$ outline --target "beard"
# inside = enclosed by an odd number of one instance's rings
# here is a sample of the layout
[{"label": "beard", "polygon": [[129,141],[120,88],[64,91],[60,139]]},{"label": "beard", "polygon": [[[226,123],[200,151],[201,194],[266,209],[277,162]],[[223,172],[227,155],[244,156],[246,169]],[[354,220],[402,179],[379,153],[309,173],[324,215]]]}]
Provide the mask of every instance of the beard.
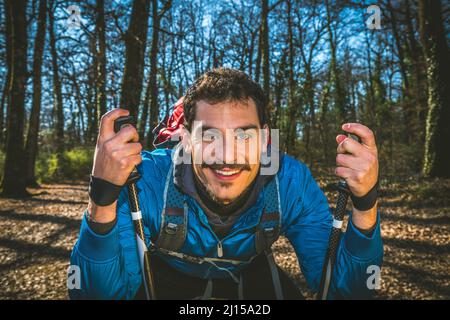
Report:
[{"label": "beard", "polygon": [[[240,196],[234,198],[221,198],[217,196],[214,192],[212,187],[207,181],[205,176],[206,183],[204,184],[198,181],[202,187],[208,197],[213,201],[221,205],[225,206],[231,203],[240,198]],[[244,164],[218,164],[212,163],[214,164],[201,163],[201,169],[220,170],[224,168],[228,168],[234,170],[247,171],[251,171],[250,165],[246,163]],[[220,188],[227,189],[233,186],[233,182],[219,182]],[[241,195],[245,195],[250,188],[251,185],[241,192]]]},{"label": "beard", "polygon": [[[252,188],[253,188],[254,182],[257,179],[254,179],[254,181],[241,192],[240,193],[237,197],[233,198],[225,197],[227,198],[222,198],[217,196],[214,192],[212,188],[209,184],[203,184],[199,181],[198,181],[204,191],[204,194],[212,201],[222,206],[229,206],[240,201],[241,199],[246,198]],[[232,183],[226,182],[220,182],[220,187],[223,188],[230,188],[232,187]]]}]

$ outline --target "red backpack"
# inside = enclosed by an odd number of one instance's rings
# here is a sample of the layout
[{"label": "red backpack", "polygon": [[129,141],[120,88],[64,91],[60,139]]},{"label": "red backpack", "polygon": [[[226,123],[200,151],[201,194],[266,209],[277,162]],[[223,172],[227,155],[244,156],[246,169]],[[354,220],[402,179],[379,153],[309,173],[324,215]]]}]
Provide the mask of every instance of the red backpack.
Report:
[{"label": "red backpack", "polygon": [[180,133],[180,125],[184,123],[183,104],[183,96],[175,103],[173,107],[173,111],[171,115],[167,114],[161,122],[154,128],[152,132],[155,137],[153,143],[156,148],[172,148],[179,142],[180,138],[175,139]]}]

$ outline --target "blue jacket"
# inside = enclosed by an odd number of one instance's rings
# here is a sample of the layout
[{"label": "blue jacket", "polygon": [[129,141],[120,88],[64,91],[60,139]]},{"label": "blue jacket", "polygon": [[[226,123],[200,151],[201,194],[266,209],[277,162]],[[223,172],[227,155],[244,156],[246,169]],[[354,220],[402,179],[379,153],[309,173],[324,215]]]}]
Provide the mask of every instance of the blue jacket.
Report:
[{"label": "blue jacket", "polygon": [[[82,221],[80,233],[71,255],[71,265],[77,265],[81,272],[81,289],[68,290],[71,299],[132,299],[141,285],[142,278],[136,245],[134,227],[131,219],[126,188],[124,188],[118,200],[116,225],[107,235],[96,234],[90,229],[85,216]],[[281,235],[286,236],[295,250],[301,269],[311,290],[318,290],[324,260],[332,224],[332,216],[326,197],[318,186],[307,167],[302,163],[288,156],[284,156],[278,173],[281,211]],[[378,215],[377,226],[369,238],[355,228],[350,219],[345,235],[341,239],[329,297],[354,298],[360,299],[370,297],[372,291],[367,288],[367,280],[370,275],[367,269],[370,265],[381,266],[383,251]],[[143,152],[143,162],[137,167],[142,177],[137,183],[141,208],[143,216],[147,244],[150,244],[150,235],[158,235],[163,207],[163,198],[165,179],[171,165],[171,150],[158,149],[152,152]],[[241,215],[232,228],[229,235],[222,240],[224,258],[235,259],[247,259],[255,254],[252,227],[257,225],[262,212],[263,196],[262,191],[256,204]],[[189,255],[217,257],[217,237],[209,227],[206,216],[196,201],[188,196],[189,217],[187,238],[181,251]],[[227,273],[208,265],[196,265],[171,257],[165,257],[166,261],[180,271],[200,277],[224,277]],[[231,271],[240,266],[231,266],[227,269]]]}]

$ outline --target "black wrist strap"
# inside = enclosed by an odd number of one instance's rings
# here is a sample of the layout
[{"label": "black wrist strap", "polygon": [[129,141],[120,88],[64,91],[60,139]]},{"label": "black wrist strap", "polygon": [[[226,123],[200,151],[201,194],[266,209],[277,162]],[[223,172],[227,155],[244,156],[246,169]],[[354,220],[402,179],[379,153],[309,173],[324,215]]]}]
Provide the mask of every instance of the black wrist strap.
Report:
[{"label": "black wrist strap", "polygon": [[105,235],[109,233],[115,226],[117,221],[117,216],[115,217],[113,221],[105,223],[98,222],[92,219],[90,214],[88,210],[86,210],[86,213],[87,223],[91,229],[93,231],[97,234],[101,235]]},{"label": "black wrist strap", "polygon": [[111,183],[105,180],[95,177],[91,175],[90,177],[89,192],[90,199],[98,206],[106,206],[110,205],[115,202],[118,198],[122,187]]},{"label": "black wrist strap", "polygon": [[351,198],[353,203],[353,207],[360,211],[366,211],[373,208],[377,200],[378,196],[378,180],[377,182],[371,190],[365,195],[361,197],[356,197],[358,196],[351,195]]}]

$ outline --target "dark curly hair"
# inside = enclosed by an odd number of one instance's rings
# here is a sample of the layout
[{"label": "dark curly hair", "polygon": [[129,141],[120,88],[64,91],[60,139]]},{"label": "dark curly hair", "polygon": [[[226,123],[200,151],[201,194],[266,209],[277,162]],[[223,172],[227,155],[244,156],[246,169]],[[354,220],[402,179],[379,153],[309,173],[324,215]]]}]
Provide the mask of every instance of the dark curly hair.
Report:
[{"label": "dark curly hair", "polygon": [[251,79],[248,75],[241,71],[236,69],[220,67],[210,70],[199,77],[195,81],[188,89],[183,101],[183,105],[185,122],[185,127],[190,128],[195,117],[196,102],[203,100],[211,104],[228,101],[244,101],[250,98],[255,102],[261,127],[268,123],[267,106],[268,105],[266,97],[260,85]]}]

